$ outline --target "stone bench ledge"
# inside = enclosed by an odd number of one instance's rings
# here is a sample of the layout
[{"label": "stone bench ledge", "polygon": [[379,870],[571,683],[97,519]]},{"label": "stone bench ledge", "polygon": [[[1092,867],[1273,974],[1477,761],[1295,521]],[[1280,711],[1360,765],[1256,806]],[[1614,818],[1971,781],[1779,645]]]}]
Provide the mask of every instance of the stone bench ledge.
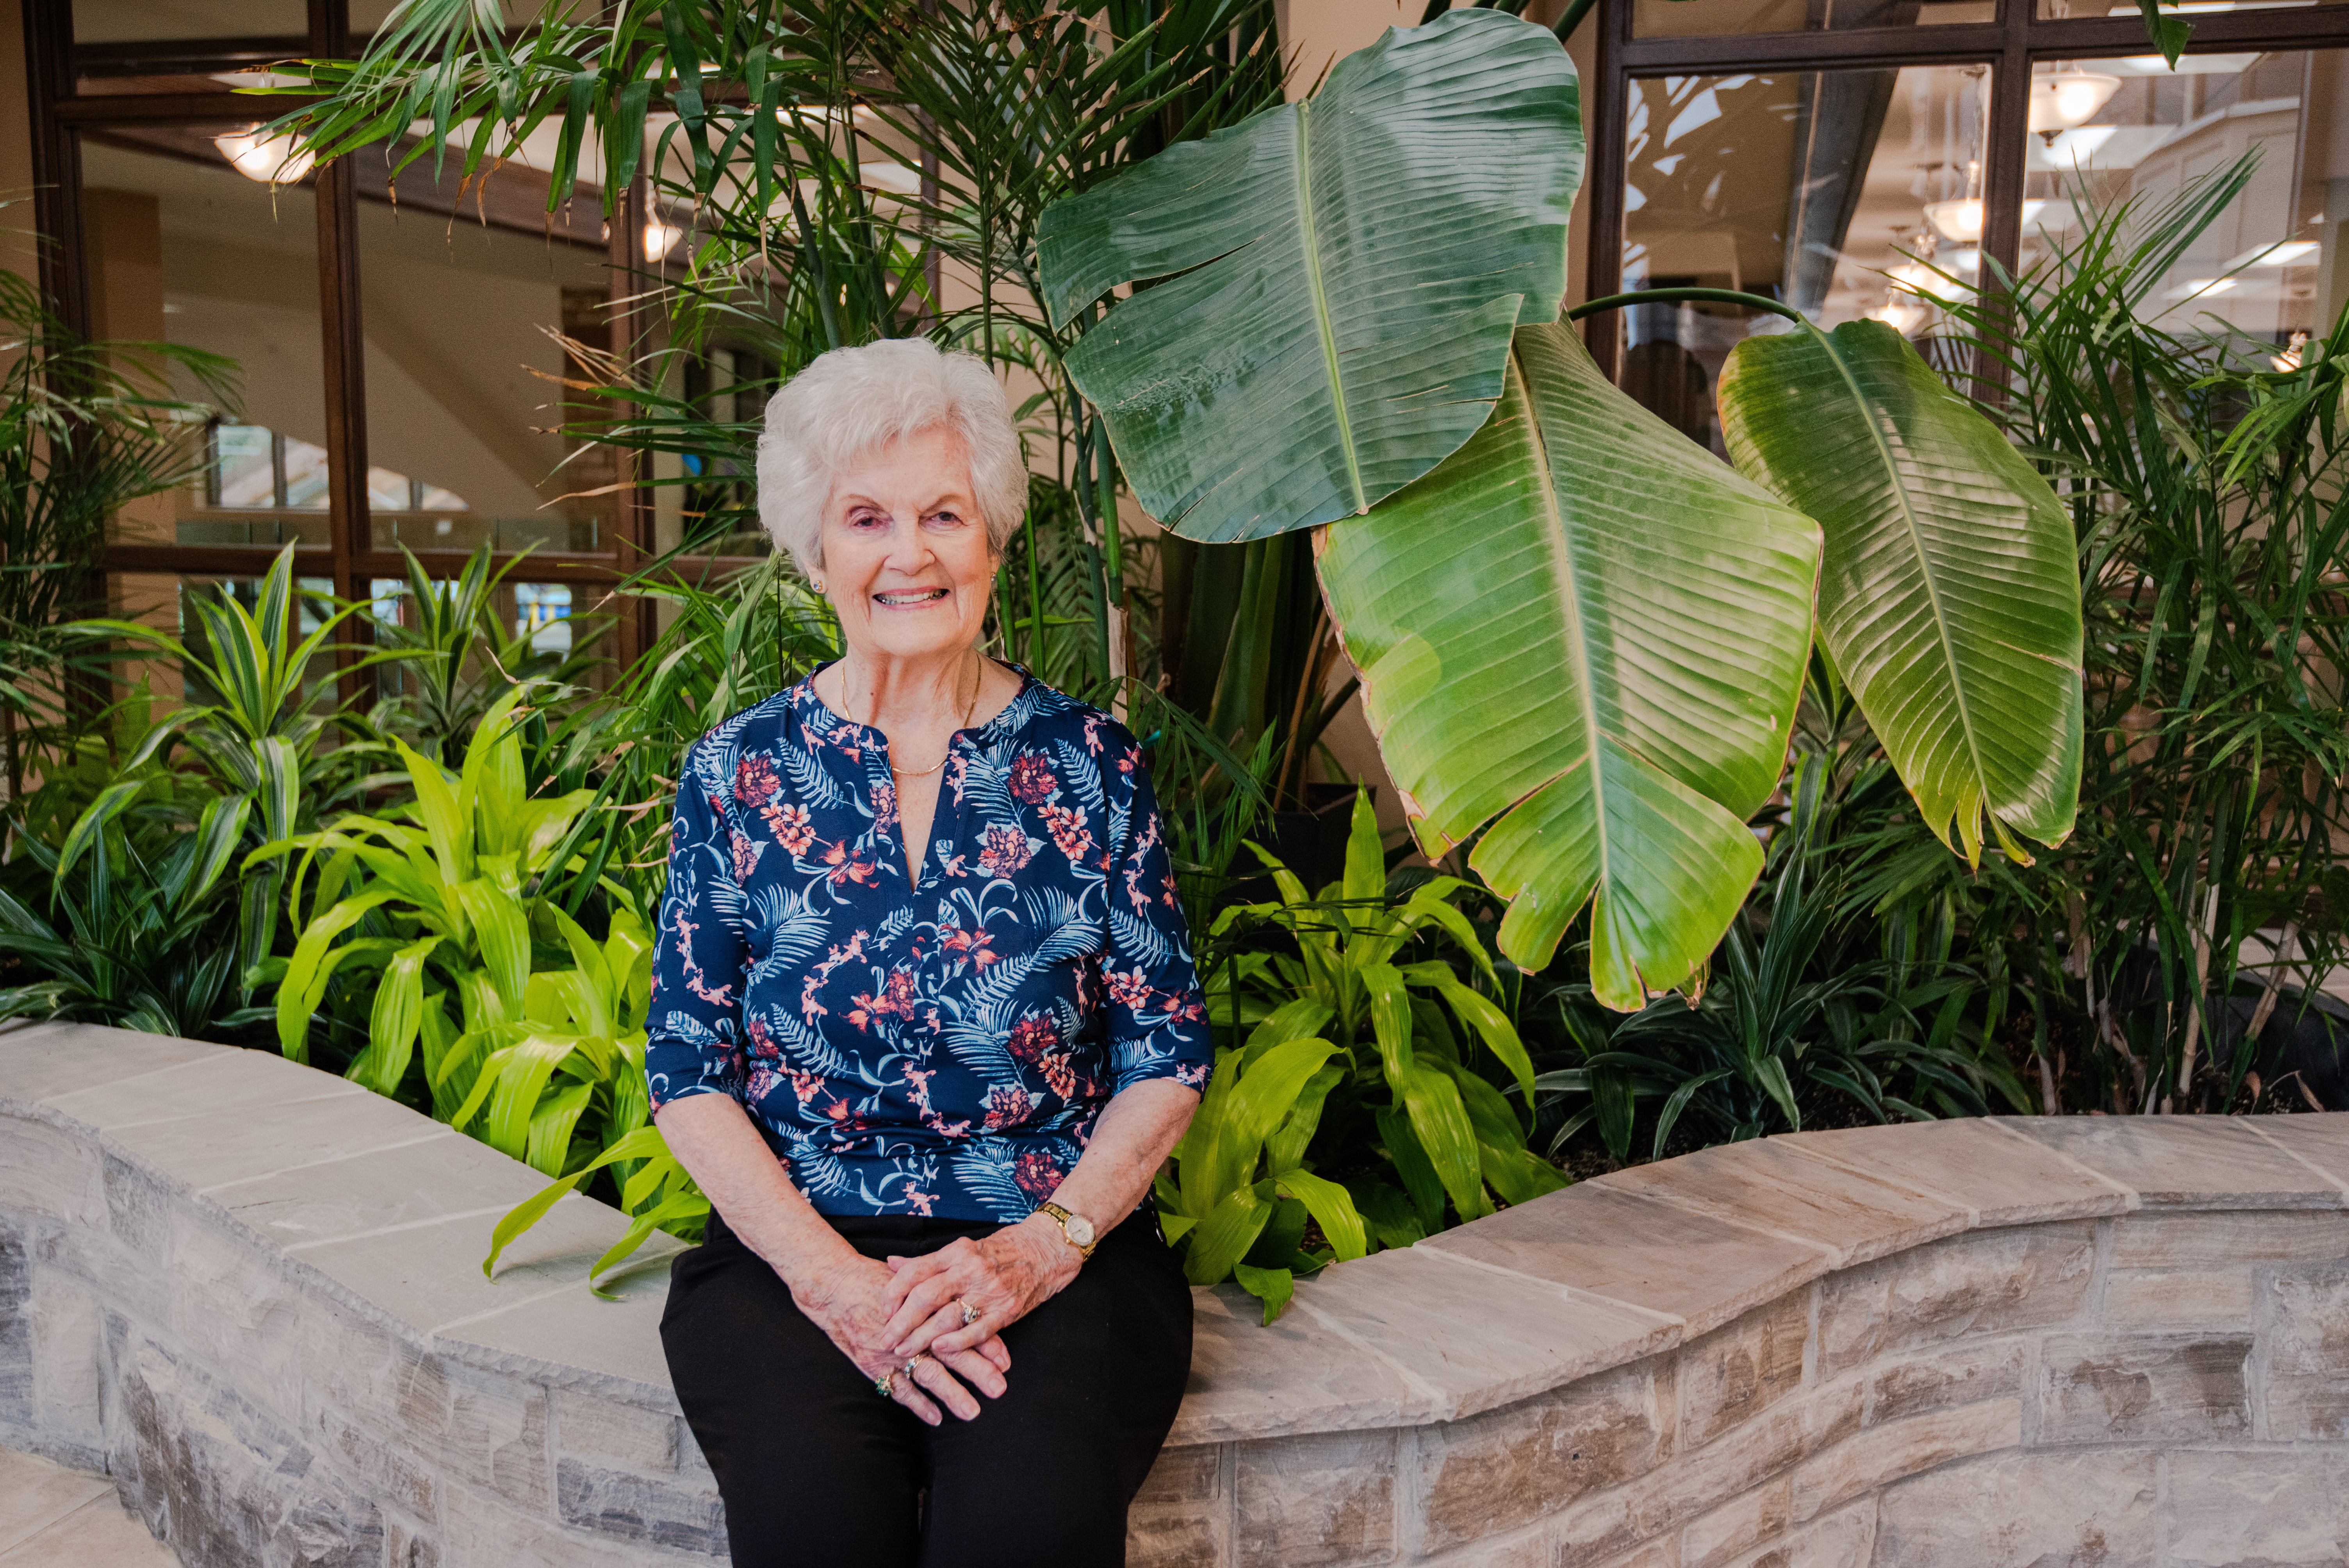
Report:
[{"label": "stone bench ledge", "polygon": [[[544,1184],[537,1171],[336,1078],[261,1053],[83,1026],[45,1025],[0,1035],[0,1243],[21,1234],[36,1294],[53,1276],[98,1301],[109,1334],[127,1346],[147,1333],[253,1409],[395,1493],[382,1507],[492,1539],[523,1540],[536,1519],[578,1551],[605,1537],[663,1554],[712,1551],[714,1492],[678,1416],[657,1333],[675,1240],[657,1236],[605,1301],[587,1291],[586,1268],[627,1226],[608,1206],[574,1195],[509,1248],[493,1280],[479,1269],[495,1219]],[[1198,1292],[1195,1370],[1162,1474],[1185,1474],[1184,1453],[1310,1452],[1316,1443],[1374,1454],[1398,1429],[1453,1430],[1702,1348],[1854,1272],[1931,1253],[1974,1232],[2061,1235],[2124,1215],[2205,1212],[2318,1213],[2349,1205],[2349,1114],[2270,1117],[2000,1119],[1800,1133],[1715,1149],[1586,1181],[1454,1231],[1301,1280],[1288,1315],[1268,1329],[1255,1300],[1231,1286]],[[381,1390],[316,1360],[340,1334],[445,1382],[479,1376],[519,1403],[512,1463],[471,1454],[448,1431],[404,1432],[397,1398],[362,1441],[345,1429]],[[37,1365],[30,1398],[11,1401],[8,1275],[0,1272],[0,1435],[30,1430],[50,1407]],[[95,1393],[56,1451],[115,1452],[117,1418]],[[2109,1310],[2121,1314],[2158,1282],[2127,1274]],[[2333,1220],[2309,1243],[2325,1256],[2349,1222]],[[1201,1507],[1245,1484],[1219,1469]],[[440,1473],[416,1456],[453,1442]],[[386,1446],[413,1451],[398,1464],[366,1458]]]}]

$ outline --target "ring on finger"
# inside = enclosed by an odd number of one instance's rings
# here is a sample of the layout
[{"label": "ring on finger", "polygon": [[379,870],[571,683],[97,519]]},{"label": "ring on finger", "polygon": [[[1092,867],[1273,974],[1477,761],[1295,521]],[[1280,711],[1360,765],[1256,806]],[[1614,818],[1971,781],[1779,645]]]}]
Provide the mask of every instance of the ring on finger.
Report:
[{"label": "ring on finger", "polygon": [[894,1398],[894,1385],[902,1369],[892,1371],[874,1379],[874,1385],[878,1395],[885,1399]]},{"label": "ring on finger", "polygon": [[967,1327],[978,1321],[981,1315],[967,1299],[957,1298],[957,1304],[960,1306],[961,1323],[962,1326]]}]

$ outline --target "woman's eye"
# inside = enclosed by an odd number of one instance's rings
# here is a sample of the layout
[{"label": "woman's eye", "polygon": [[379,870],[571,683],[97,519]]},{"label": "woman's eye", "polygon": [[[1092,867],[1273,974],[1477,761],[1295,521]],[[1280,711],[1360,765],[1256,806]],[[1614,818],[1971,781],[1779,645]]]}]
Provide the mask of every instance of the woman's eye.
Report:
[{"label": "woman's eye", "polygon": [[851,528],[860,528],[886,525],[888,520],[883,514],[868,510],[860,510],[851,515],[848,521]]},{"label": "woman's eye", "polygon": [[962,520],[958,513],[951,511],[943,511],[933,514],[930,520],[934,524],[949,527],[960,526]]}]

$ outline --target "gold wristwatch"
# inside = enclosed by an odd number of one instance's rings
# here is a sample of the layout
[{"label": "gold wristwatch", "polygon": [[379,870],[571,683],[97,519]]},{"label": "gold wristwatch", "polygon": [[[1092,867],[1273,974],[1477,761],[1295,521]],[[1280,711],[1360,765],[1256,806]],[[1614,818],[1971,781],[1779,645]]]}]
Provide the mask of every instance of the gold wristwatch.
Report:
[{"label": "gold wristwatch", "polygon": [[1079,1251],[1081,1260],[1089,1261],[1097,1243],[1094,1229],[1091,1222],[1048,1200],[1039,1204],[1035,1212],[1046,1215],[1058,1224],[1068,1243]]}]

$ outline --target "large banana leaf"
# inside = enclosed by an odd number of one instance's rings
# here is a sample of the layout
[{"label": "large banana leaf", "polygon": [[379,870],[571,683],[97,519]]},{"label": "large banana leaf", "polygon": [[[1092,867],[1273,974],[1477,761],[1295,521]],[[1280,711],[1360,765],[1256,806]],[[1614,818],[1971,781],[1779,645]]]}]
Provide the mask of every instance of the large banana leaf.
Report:
[{"label": "large banana leaf", "polygon": [[1554,319],[1564,290],[1568,224],[1584,160],[1574,66],[1548,30],[1491,9],[1461,9],[1347,57],[1311,100],[1275,108],[1203,140],[1181,143],[1042,214],[1038,243],[1048,310],[1062,324],[1121,283],[1170,278],[1117,304],[1068,356],[1071,377],[1106,418],[1118,456],[1143,509],[1185,537],[1218,542],[1256,539],[1361,512],[1435,466],[1477,430],[1499,396],[1513,327]]},{"label": "large banana leaf", "polygon": [[1739,469],[1819,521],[1826,538],[1818,606],[1820,635],[1928,822],[1946,844],[1953,823],[1968,861],[1978,862],[1985,809],[1999,843],[2018,859],[2027,859],[2013,832],[2054,846],[2069,835],[2075,816],[2082,738],[2082,614],[2072,526],[2047,485],[1991,423],[1942,384],[1899,334],[1882,323],[1859,320],[1824,335],[1813,330],[1745,339],[1733,353],[1721,380],[1720,403],[1728,445]]},{"label": "large banana leaf", "polygon": [[1622,1010],[1685,981],[1715,944],[1762,862],[1744,818],[1765,800],[1779,776],[1808,645],[1820,534],[1815,525],[1689,442],[1601,377],[1569,326],[1546,324],[1517,331],[1505,399],[1489,424],[1444,465],[1369,515],[1324,530],[1318,562],[1330,608],[1361,677],[1366,711],[1423,846],[1438,854],[1490,822],[1473,863],[1513,903],[1498,935],[1503,952],[1527,968],[1547,963],[1568,923],[1596,896],[1590,967],[1598,997]]}]

